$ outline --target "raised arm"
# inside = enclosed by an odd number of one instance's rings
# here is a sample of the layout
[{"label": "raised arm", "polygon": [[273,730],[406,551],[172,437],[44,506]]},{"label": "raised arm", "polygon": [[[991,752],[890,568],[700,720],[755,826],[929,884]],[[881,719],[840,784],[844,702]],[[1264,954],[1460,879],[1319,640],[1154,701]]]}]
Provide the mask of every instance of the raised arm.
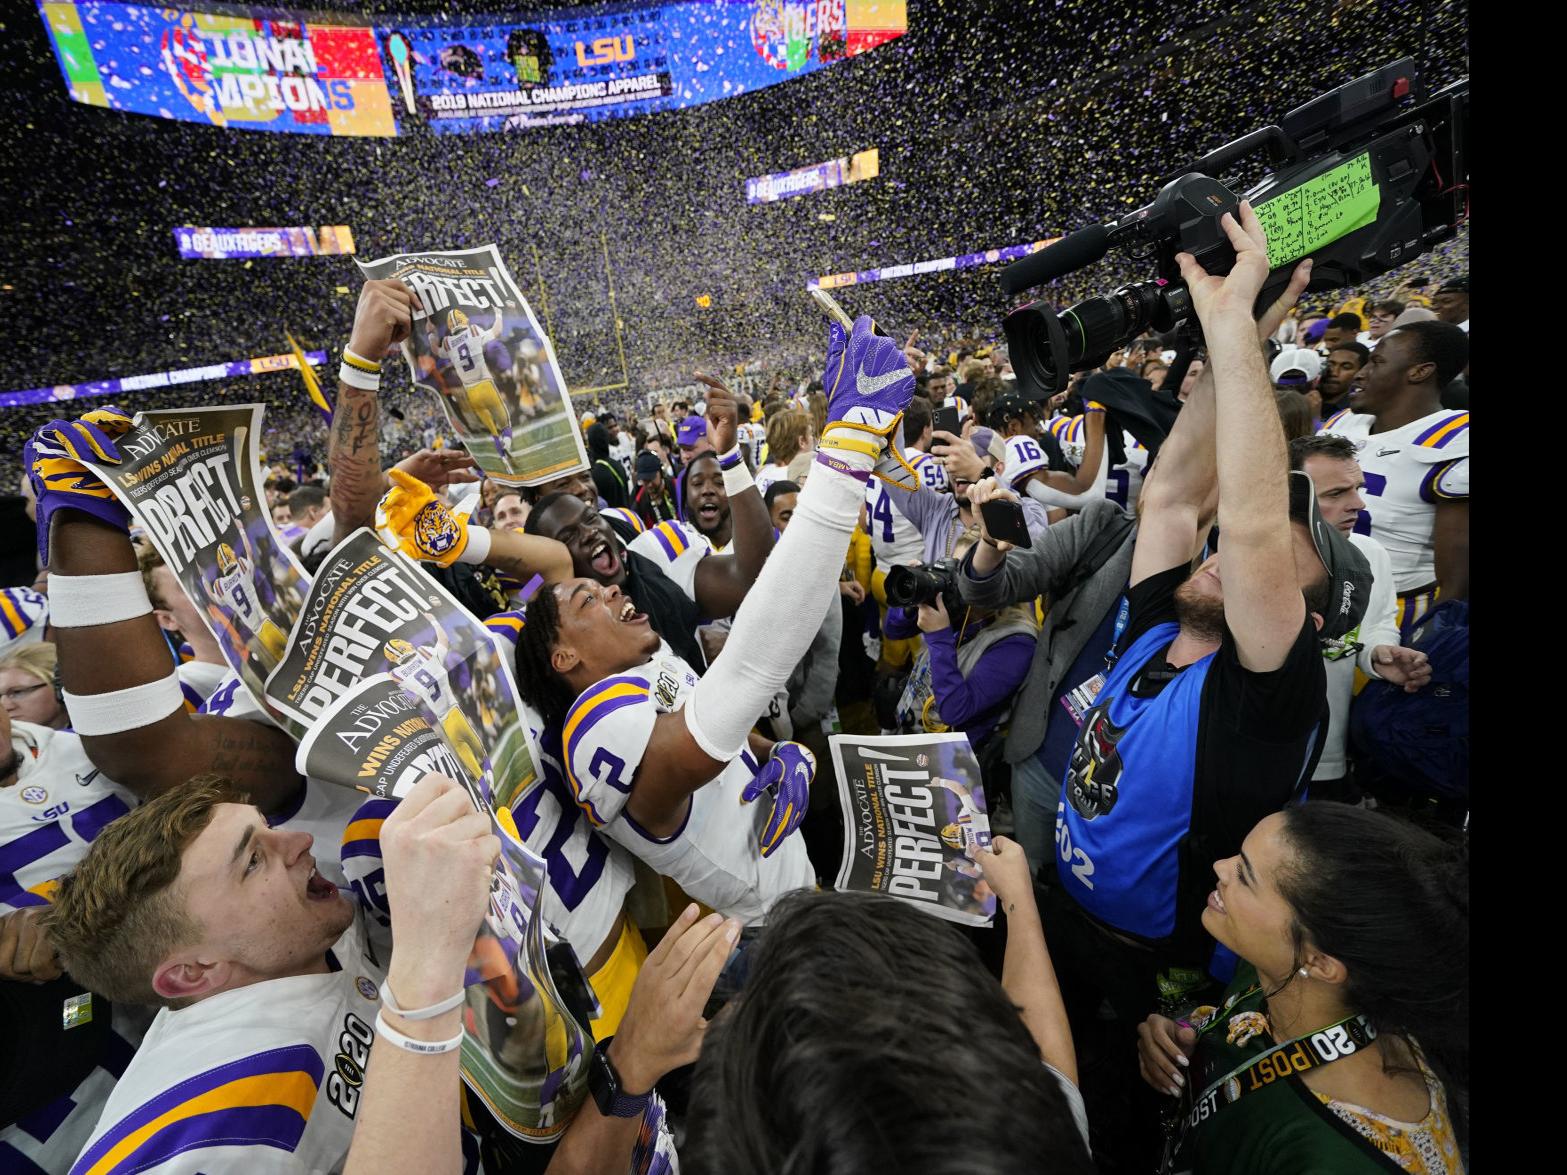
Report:
[{"label": "raised arm", "polygon": [[414,291],[400,280],[372,280],[363,286],[340,376],[338,399],[329,436],[328,463],[334,527],[334,545],[362,526],[370,525],[384,485],[379,456],[380,428],[378,395],[381,365],[389,349],[409,337],[415,309],[423,310]]},{"label": "raised arm", "polygon": [[[1207,340],[1214,391],[1208,413],[1224,421],[1214,444],[1219,485],[1219,522],[1224,544],[1224,612],[1226,626],[1234,636],[1240,663],[1256,673],[1278,669],[1299,635],[1306,608],[1295,569],[1293,536],[1289,520],[1288,464],[1286,446],[1252,314],[1256,297],[1269,272],[1265,235],[1249,203],[1242,202],[1240,222],[1226,212],[1221,223],[1236,251],[1235,263],[1226,277],[1209,276],[1189,253],[1178,257]],[[1180,428],[1197,397],[1195,392],[1177,424]]]},{"label": "raised arm", "polygon": [[704,616],[713,619],[734,615],[755,583],[774,545],[772,522],[764,502],[737,447],[738,414],[734,398],[722,381],[698,372],[697,378],[709,388],[707,403],[708,431],[718,453],[731,512],[734,551],[730,555],[705,558],[697,565],[693,586],[698,607]]},{"label": "raised arm", "polygon": [[[737,613],[726,648],[697,685],[683,710],[658,718],[648,753],[644,755],[626,809],[647,828],[642,811],[665,821],[746,745],[747,733],[785,683],[814,638],[829,607],[837,605],[837,582],[849,539],[859,518],[869,474],[913,394],[914,382],[896,342],[874,333],[870,318],[861,317],[850,337],[837,324],[831,328],[826,377],[829,416],[814,468],[802,491],[793,519]],[[864,396],[856,393],[857,375],[871,381],[895,371],[903,376]]]},{"label": "raised arm", "polygon": [[[294,742],[283,730],[245,719],[188,714],[183,706],[167,644],[147,602],[144,612],[112,623],[80,626],[54,621],[62,687],[71,694],[100,695],[144,686],[145,710],[108,723],[122,728],[112,733],[88,734],[85,724],[78,727],[87,756],[104,773],[145,798],[184,784],[191,776],[213,773],[226,775],[266,813],[281,810],[296,797],[303,781],[294,771]],[[83,513],[66,509],[55,516],[50,537],[51,578],[57,586],[62,578],[137,573],[137,556],[127,534]],[[175,686],[160,704],[157,686],[172,677]]]}]

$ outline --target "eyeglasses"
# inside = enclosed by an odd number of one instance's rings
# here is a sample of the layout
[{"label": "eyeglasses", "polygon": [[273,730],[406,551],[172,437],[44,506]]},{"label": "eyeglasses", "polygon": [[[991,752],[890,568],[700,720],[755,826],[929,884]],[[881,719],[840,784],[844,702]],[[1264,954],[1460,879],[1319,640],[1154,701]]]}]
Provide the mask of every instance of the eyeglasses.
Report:
[{"label": "eyeglasses", "polygon": [[47,688],[42,682],[31,686],[15,688],[0,692],[0,704],[9,705],[22,699],[40,689]]}]

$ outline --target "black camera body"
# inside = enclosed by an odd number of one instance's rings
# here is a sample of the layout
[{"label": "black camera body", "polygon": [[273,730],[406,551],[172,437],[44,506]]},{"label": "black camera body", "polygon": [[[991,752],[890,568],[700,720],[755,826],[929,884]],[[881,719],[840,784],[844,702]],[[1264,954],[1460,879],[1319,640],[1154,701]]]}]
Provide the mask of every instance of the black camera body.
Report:
[{"label": "black camera body", "polygon": [[1468,79],[1455,83],[1429,99],[1423,98],[1412,59],[1402,59],[1307,103],[1286,115],[1281,125],[1263,127],[1205,156],[1165,181],[1153,202],[1115,222],[1081,229],[1002,271],[1001,284],[1010,295],[1098,262],[1115,246],[1151,261],[1157,276],[1056,313],[1046,301],[1033,301],[1010,313],[1003,322],[1021,393],[1041,400],[1065,388],[1071,372],[1098,368],[1116,350],[1151,329],[1164,333],[1179,328],[1200,340],[1200,328],[1174,257],[1188,251],[1211,274],[1227,274],[1235,258],[1219,218],[1238,209],[1237,183],[1209,178],[1260,152],[1267,152],[1272,171],[1245,193],[1268,233],[1271,273],[1257,300],[1259,313],[1281,296],[1298,261],[1309,255],[1314,263],[1308,291],[1345,288],[1394,269],[1454,235],[1468,215]]},{"label": "black camera body", "polygon": [[888,605],[909,608],[924,604],[930,605],[941,599],[950,616],[961,617],[964,608],[958,583],[958,567],[956,561],[949,560],[938,563],[910,566],[904,565],[895,566],[889,570],[884,584]]}]

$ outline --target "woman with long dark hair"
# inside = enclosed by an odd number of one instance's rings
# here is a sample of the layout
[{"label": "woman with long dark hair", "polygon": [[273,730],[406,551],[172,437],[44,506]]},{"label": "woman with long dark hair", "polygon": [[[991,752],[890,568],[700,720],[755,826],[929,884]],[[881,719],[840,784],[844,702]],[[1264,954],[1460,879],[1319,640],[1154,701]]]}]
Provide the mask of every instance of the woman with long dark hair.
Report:
[{"label": "woman with long dark hair", "polygon": [[1397,1171],[1442,1175],[1464,1171],[1459,1142],[1468,1076],[1469,986],[1468,866],[1464,851],[1384,814],[1330,802],[1314,802],[1268,816],[1251,831],[1237,856],[1215,863],[1217,885],[1202,916],[1205,929],[1242,960],[1220,1006],[1197,1008],[1178,1021],[1154,1015],[1138,1028],[1142,1077],[1161,1092],[1180,1097],[1180,1111],[1169,1113],[1166,1171],[1226,1172]]}]

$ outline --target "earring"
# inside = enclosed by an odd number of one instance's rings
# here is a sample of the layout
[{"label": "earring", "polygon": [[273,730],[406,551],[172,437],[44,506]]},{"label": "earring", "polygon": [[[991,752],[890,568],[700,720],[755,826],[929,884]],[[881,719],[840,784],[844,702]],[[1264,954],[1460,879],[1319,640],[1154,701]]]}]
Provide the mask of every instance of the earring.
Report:
[{"label": "earring", "polygon": [[1303,967],[1298,970],[1298,975],[1303,978],[1309,978],[1308,968]]}]

